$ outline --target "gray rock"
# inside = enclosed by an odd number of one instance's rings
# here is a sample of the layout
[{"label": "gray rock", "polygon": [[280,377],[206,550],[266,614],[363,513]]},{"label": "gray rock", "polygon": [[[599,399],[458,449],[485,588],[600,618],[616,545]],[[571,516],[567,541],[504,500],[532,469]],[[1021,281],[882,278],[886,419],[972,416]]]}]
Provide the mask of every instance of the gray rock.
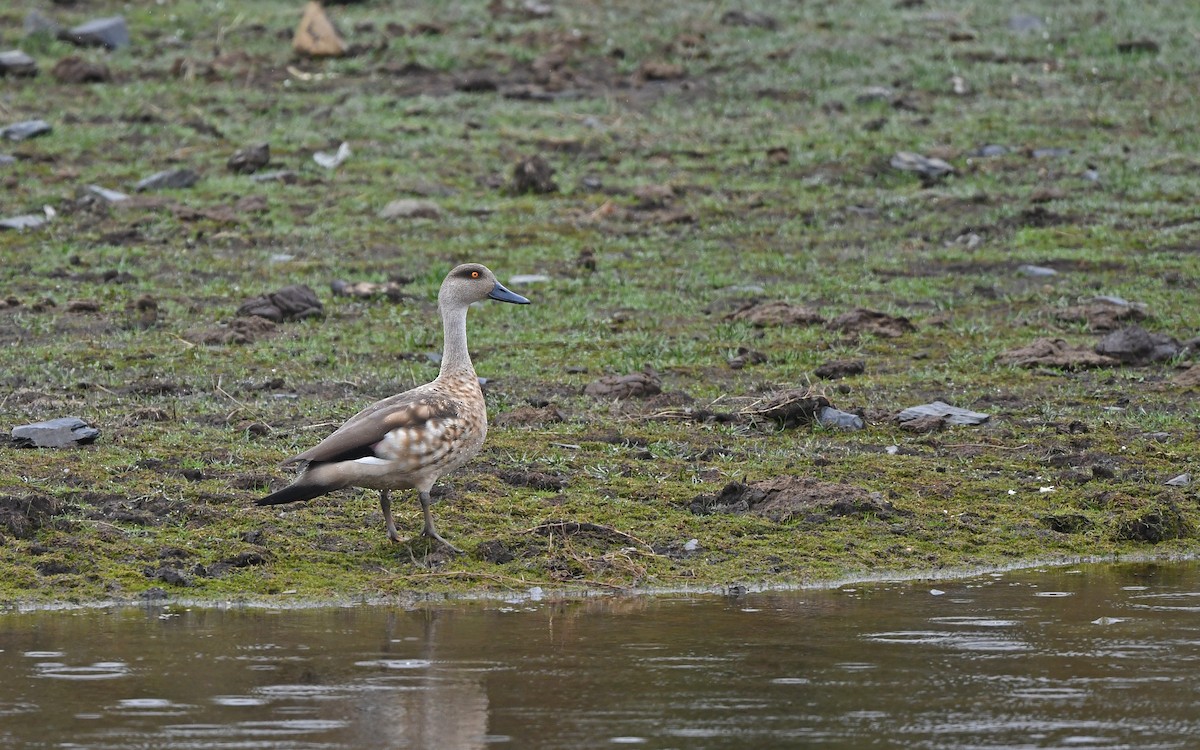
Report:
[{"label": "gray rock", "polygon": [[100,435],[100,431],[77,417],[64,417],[47,421],[19,426],[12,429],[12,439],[23,447],[50,447],[57,448],[91,443]]},{"label": "gray rock", "polygon": [[1165,482],[1165,485],[1169,486],[1184,487],[1190,486],[1192,478],[1190,473],[1184,473],[1173,478]]},{"label": "gray rock", "polygon": [[96,185],[88,185],[81,189],[81,193],[98,197],[109,203],[115,203],[130,199],[128,195],[118,191],[109,189]]},{"label": "gray rock", "polygon": [[928,404],[906,408],[897,415],[897,421],[901,423],[923,417],[936,417],[944,419],[948,424],[957,425],[978,425],[990,420],[990,415],[955,407],[940,401],[936,401]]},{"label": "gray rock", "polygon": [[429,200],[415,199],[399,199],[391,202],[379,212],[379,217],[384,219],[405,218],[421,218],[436,219],[441,217],[441,209],[437,204]]},{"label": "gray rock", "polygon": [[864,429],[865,423],[861,417],[855,414],[846,412],[830,407],[822,407],[817,414],[817,422],[823,426],[852,431]]},{"label": "gray rock", "polygon": [[1028,264],[1024,264],[1017,268],[1018,272],[1024,275],[1034,277],[1048,277],[1058,275],[1058,271],[1052,268]]},{"label": "gray rock", "polygon": [[198,182],[199,174],[188,168],[160,171],[136,183],[135,188],[138,192],[153,190],[180,188],[189,188]]},{"label": "gray rock", "polygon": [[9,229],[18,230],[33,229],[45,224],[47,220],[44,215],[28,214],[0,219],[0,229]]},{"label": "gray rock", "polygon": [[17,161],[16,157],[10,154],[0,153],[0,165],[6,166],[8,165],[15,164]]},{"label": "gray rock", "polygon": [[1151,333],[1136,324],[1106,335],[1095,345],[1095,353],[1114,358],[1125,364],[1140,365],[1170,359],[1180,352],[1181,346],[1175,339],[1164,334]]},{"label": "gray rock", "polygon": [[1069,148],[1051,147],[1039,148],[1034,149],[1030,152],[1033,158],[1039,159],[1054,158],[1058,158],[1068,156],[1072,153]]},{"label": "gray rock", "polygon": [[52,126],[44,120],[39,119],[19,122],[0,128],[0,138],[13,141],[20,141],[48,134],[52,131]]},{"label": "gray rock", "polygon": [[227,162],[227,167],[236,174],[250,174],[256,172],[267,165],[270,160],[270,151],[268,142],[242,148],[234,153]]},{"label": "gray rock", "polygon": [[1027,33],[1035,31],[1039,31],[1045,28],[1045,24],[1042,19],[1036,16],[1028,14],[1015,14],[1009,17],[1008,28],[1013,31],[1021,33]]},{"label": "gray rock", "polygon": [[26,36],[41,34],[46,34],[52,36],[56,36],[63,31],[63,26],[49,17],[37,10],[31,10],[25,17],[23,24],[23,29]]},{"label": "gray rock", "polygon": [[1006,155],[1011,152],[1008,147],[998,144],[986,144],[973,151],[972,155],[978,157],[992,158]]},{"label": "gray rock", "polygon": [[27,54],[19,50],[0,52],[0,76],[8,75],[29,77],[37,75],[38,69],[36,61]]},{"label": "gray rock", "polygon": [[123,16],[112,16],[89,21],[59,33],[59,38],[81,46],[102,46],[110,50],[118,49],[130,45],[130,38],[128,28]]},{"label": "gray rock", "polygon": [[931,181],[938,180],[955,172],[954,168],[947,162],[939,158],[929,157],[912,152],[900,151],[895,154],[889,162],[892,167],[899,170],[916,173],[926,180]]},{"label": "gray rock", "polygon": [[291,170],[273,170],[273,171],[254,174],[251,178],[254,182],[281,182],[287,184],[294,184],[298,179],[297,173]]}]

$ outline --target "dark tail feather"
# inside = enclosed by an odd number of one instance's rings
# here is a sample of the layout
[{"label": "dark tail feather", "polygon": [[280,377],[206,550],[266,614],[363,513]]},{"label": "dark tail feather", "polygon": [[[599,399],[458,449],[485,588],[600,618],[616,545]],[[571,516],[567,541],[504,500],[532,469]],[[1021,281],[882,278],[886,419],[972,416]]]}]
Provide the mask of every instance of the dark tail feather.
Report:
[{"label": "dark tail feather", "polygon": [[325,486],[312,482],[305,482],[303,479],[256,501],[256,506],[268,506],[308,500],[325,494],[338,488]]}]

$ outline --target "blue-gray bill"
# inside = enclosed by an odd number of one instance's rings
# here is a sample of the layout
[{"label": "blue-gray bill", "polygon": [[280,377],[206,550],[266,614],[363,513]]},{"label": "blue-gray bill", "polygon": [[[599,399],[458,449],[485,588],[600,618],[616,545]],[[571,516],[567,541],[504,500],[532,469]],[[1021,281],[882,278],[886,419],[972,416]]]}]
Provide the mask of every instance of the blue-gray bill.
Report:
[{"label": "blue-gray bill", "polygon": [[498,282],[497,282],[492,290],[488,295],[490,299],[505,302],[519,304],[530,304],[530,300],[522,296],[511,291]]}]

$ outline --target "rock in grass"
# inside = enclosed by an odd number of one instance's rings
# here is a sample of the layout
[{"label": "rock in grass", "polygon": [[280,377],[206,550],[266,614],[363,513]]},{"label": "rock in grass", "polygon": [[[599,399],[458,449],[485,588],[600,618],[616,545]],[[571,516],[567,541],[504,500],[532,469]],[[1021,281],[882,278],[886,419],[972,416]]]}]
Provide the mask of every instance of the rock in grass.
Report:
[{"label": "rock in grass", "polygon": [[0,219],[0,229],[24,230],[38,228],[47,222],[46,216],[33,214],[26,214]]},{"label": "rock in grass", "polygon": [[1181,487],[1189,487],[1192,481],[1192,477],[1190,473],[1183,473],[1163,483],[1168,486]]},{"label": "rock in grass", "polygon": [[931,403],[907,408],[901,411],[896,418],[900,424],[915,419],[923,417],[934,417],[943,419],[950,425],[977,425],[982,424],[990,419],[990,415],[956,407],[940,401],[936,401]]},{"label": "rock in grass", "polygon": [[253,174],[270,163],[270,150],[268,142],[241,148],[233,154],[227,162],[228,169],[235,174]]},{"label": "rock in grass", "polygon": [[77,417],[64,417],[42,422],[19,426],[12,429],[12,437],[19,447],[47,447],[58,448],[91,443],[100,435],[100,431]]},{"label": "rock in grass", "polygon": [[514,194],[545,194],[557,192],[558,186],[554,179],[554,169],[542,156],[537,155],[521,160],[513,167],[511,189]]},{"label": "rock in grass", "polygon": [[247,300],[236,312],[239,317],[257,316],[276,323],[313,317],[323,317],[324,313],[322,304],[312,289],[305,285],[289,285],[274,292]]},{"label": "rock in grass", "polygon": [[429,200],[419,199],[400,199],[389,202],[379,213],[379,217],[383,219],[413,219],[417,218],[436,219],[441,218],[441,210],[437,203]]},{"label": "rock in grass", "polygon": [[0,76],[29,77],[37,76],[38,68],[36,61],[32,57],[20,50],[0,51]]},{"label": "rock in grass", "polygon": [[914,152],[900,151],[893,156],[889,163],[894,169],[918,174],[923,180],[931,182],[939,180],[955,172],[954,168],[947,162],[939,158],[925,156]]},{"label": "rock in grass", "polygon": [[190,188],[198,182],[199,174],[192,169],[184,168],[185,169],[164,170],[151,175],[136,183],[135,188],[138,192],[167,189],[175,189]]},{"label": "rock in grass", "polygon": [[301,20],[293,36],[293,50],[299,54],[312,57],[339,57],[345,54],[347,49],[346,44],[337,31],[323,9],[320,3],[315,0],[310,0],[306,6]]},{"label": "rock in grass", "polygon": [[1142,365],[1169,359],[1179,353],[1181,347],[1175,339],[1164,334],[1151,333],[1139,326],[1133,325],[1111,333],[1101,339],[1095,346],[1096,354],[1112,357],[1125,364]]},{"label": "rock in grass", "polygon": [[109,203],[117,203],[130,199],[127,194],[92,184],[83,187],[77,192],[82,196],[94,196],[103,200]]},{"label": "rock in grass", "polygon": [[122,16],[114,16],[95,19],[58,33],[60,38],[80,46],[101,46],[112,51],[130,45],[130,36],[125,20]]},{"label": "rock in grass", "polygon": [[0,128],[0,138],[12,141],[22,141],[30,138],[42,136],[52,132],[52,126],[42,119],[22,121]]},{"label": "rock in grass", "polygon": [[852,431],[857,431],[865,428],[865,423],[862,417],[855,414],[843,411],[828,406],[820,408],[816,415],[816,422],[824,427]]}]

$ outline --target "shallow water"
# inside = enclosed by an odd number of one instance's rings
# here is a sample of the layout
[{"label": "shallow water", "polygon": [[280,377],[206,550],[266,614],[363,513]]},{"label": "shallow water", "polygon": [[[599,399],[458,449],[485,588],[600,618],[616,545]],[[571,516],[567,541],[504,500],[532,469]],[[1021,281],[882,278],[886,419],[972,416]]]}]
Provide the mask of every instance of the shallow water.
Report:
[{"label": "shallow water", "polygon": [[474,603],[408,610],[366,607],[307,611],[131,609],[0,615],[0,746],[38,748],[580,748],[630,745],[656,748],[883,747],[926,748],[1187,748],[1200,746],[1200,571],[1194,563],[1101,565],[1005,573],[958,581],[855,585],[841,589],[739,597],[675,596],[558,602]]}]

